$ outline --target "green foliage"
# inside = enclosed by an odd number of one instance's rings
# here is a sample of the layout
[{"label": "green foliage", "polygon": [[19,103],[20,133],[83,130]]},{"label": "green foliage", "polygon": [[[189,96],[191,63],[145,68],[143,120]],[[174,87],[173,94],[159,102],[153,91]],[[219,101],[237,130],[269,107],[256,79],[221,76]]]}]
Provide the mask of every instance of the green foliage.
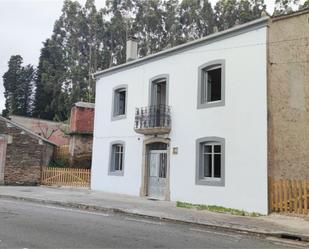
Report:
[{"label": "green foliage", "polygon": [[303,5],[300,6],[300,8],[309,8],[309,0],[306,0]]},{"label": "green foliage", "polygon": [[275,2],[275,6],[274,15],[278,15],[287,14],[293,12],[293,8],[296,8],[298,6],[299,9],[300,7],[300,0],[276,0]]},{"label": "green foliage", "polygon": [[241,210],[230,208],[226,208],[221,206],[211,205],[204,205],[194,204],[182,202],[177,201],[176,206],[182,208],[194,209],[201,210],[205,210],[215,212],[224,213],[228,213],[233,215],[246,216],[256,217],[261,216],[261,214],[254,212],[247,212],[243,210]]},{"label": "green foliage", "polygon": [[[33,89],[32,82],[22,85],[22,91],[18,92],[21,88],[16,87],[19,83],[10,84],[7,82],[17,82],[15,78],[17,72],[25,78],[24,82],[29,82],[32,68],[22,69],[21,62],[16,57],[9,74],[7,74],[5,98],[6,97],[6,109],[3,114],[16,113],[31,114],[35,117],[60,121],[68,119],[72,105],[78,101],[95,102],[95,84],[92,74],[97,71],[121,64],[126,62],[126,40],[131,35],[138,37],[139,57],[141,57],[211,34],[216,26],[220,31],[231,27],[236,24],[250,21],[260,17],[262,12],[266,7],[263,0],[219,0],[213,8],[209,0],[107,0],[104,9],[96,10],[95,0],[87,0],[84,6],[77,1],[65,0],[63,4],[62,13],[55,23],[52,36],[45,41],[41,50],[37,72],[34,84],[35,88],[35,94],[30,94]],[[33,105],[30,97],[34,95]],[[17,98],[14,94],[22,97]]]},{"label": "green foliage", "polygon": [[219,30],[224,30],[232,27],[236,24],[240,24],[248,22],[261,17],[261,13],[267,8],[263,0],[219,0],[216,4],[214,8],[215,12],[216,24]]},{"label": "green foliage", "polygon": [[69,159],[67,158],[60,158],[56,159],[52,159],[49,164],[49,167],[64,168],[69,166]]},{"label": "green foliage", "polygon": [[22,66],[23,58],[19,55],[15,55],[10,58],[8,64],[8,70],[3,76],[3,82],[5,90],[4,95],[6,100],[5,103],[5,109],[2,114],[6,116],[13,114],[17,115],[30,116],[32,111],[32,101],[33,85],[33,81],[35,76],[35,72],[34,67],[30,65]]}]

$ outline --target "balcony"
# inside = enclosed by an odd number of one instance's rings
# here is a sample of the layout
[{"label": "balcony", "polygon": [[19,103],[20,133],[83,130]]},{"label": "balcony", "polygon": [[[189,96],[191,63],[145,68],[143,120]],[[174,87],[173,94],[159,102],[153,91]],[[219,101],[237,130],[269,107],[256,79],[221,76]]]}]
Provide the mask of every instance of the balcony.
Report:
[{"label": "balcony", "polygon": [[136,108],[135,121],[135,125],[134,129],[137,133],[146,135],[150,135],[169,134],[171,129],[171,120],[170,107],[165,105],[157,105],[155,106],[151,106],[139,108]]}]

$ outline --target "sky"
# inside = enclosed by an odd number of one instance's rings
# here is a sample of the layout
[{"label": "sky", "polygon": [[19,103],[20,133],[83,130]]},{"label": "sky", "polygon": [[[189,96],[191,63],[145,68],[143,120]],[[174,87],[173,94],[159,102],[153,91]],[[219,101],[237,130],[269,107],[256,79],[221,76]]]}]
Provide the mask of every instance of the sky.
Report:
[{"label": "sky", "polygon": [[[8,69],[7,64],[11,55],[21,55],[24,60],[24,64],[30,64],[37,66],[41,47],[42,49],[42,42],[51,36],[55,20],[60,16],[63,0],[0,0],[0,111],[4,108],[3,83],[2,76]],[[275,0],[264,0],[268,7],[268,10],[271,14],[273,9]],[[96,4],[98,8],[103,7],[105,0],[96,0]],[[210,0],[214,6],[217,0]],[[84,5],[85,0],[77,0]]]}]

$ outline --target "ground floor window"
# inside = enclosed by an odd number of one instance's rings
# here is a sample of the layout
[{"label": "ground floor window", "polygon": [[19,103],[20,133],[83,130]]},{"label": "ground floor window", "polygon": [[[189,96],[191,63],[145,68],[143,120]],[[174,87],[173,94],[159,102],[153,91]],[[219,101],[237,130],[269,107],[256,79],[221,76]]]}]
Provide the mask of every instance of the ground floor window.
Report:
[{"label": "ground floor window", "polygon": [[123,175],[124,165],[124,143],[122,142],[113,142],[111,146],[111,153],[110,158],[109,173],[112,175]]},{"label": "ground floor window", "polygon": [[204,137],[206,138],[201,138],[197,140],[196,151],[197,149],[196,170],[196,184],[201,185],[205,185],[224,186],[224,164],[225,160],[224,156],[225,150],[225,141],[223,138],[215,137]]}]

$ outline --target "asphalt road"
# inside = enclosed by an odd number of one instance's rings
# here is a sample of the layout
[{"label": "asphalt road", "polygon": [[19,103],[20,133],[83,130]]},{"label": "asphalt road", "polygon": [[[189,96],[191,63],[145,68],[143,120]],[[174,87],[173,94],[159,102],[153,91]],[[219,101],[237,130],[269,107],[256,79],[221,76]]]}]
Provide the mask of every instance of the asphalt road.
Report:
[{"label": "asphalt road", "polygon": [[[272,241],[235,233],[229,233],[181,224],[176,224],[144,219],[111,213],[106,213],[92,212],[33,203],[28,202],[0,199],[0,248],[264,248],[289,248],[280,241]],[[291,249],[296,247],[289,245]]]}]

